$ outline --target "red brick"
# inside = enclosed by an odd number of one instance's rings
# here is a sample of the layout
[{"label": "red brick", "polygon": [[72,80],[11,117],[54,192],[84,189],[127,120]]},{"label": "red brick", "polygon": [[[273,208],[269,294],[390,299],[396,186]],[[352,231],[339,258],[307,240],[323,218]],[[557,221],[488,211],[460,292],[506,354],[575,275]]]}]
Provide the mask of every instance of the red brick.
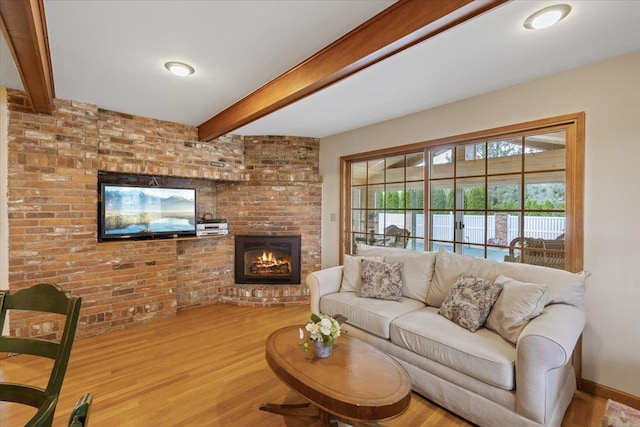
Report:
[{"label": "red brick", "polygon": [[[189,126],[104,110],[87,103],[56,99],[54,116],[31,114],[24,93],[9,89],[9,225],[10,239],[9,286],[12,291],[44,280],[57,283],[84,298],[78,336],[89,336],[175,315],[177,309],[219,302],[218,286],[233,286],[233,239],[231,235],[200,239],[159,242],[97,243],[97,170],[160,175],[170,182],[188,184],[198,189],[198,210],[228,219],[231,233],[248,234],[259,230],[303,235],[303,277],[320,266],[320,225],[321,179],[318,172],[319,146],[316,139],[289,137],[243,137],[228,135],[211,142],[197,141],[197,128]],[[273,295],[274,288],[255,301],[227,301],[235,304],[274,305],[307,303],[307,296]],[[54,328],[32,328],[11,323],[11,328],[25,334],[39,332],[48,335]],[[131,266],[121,270],[113,270],[114,266]],[[45,327],[49,320],[37,320]]]}]

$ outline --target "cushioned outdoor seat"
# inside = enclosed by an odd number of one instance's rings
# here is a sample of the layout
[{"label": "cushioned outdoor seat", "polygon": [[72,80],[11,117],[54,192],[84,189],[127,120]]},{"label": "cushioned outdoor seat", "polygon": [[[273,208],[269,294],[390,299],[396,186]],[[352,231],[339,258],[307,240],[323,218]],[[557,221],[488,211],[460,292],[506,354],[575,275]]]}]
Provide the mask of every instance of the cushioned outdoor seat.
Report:
[{"label": "cushioned outdoor seat", "polygon": [[385,246],[395,247],[406,248],[409,240],[410,234],[410,230],[400,228],[394,225],[389,225],[384,229],[385,241]]},{"label": "cushioned outdoor seat", "polygon": [[516,262],[562,269],[565,267],[565,246],[564,235],[560,238],[549,240],[536,238],[522,237],[517,237],[510,242],[509,251],[509,255],[505,255],[505,261],[510,262]]}]

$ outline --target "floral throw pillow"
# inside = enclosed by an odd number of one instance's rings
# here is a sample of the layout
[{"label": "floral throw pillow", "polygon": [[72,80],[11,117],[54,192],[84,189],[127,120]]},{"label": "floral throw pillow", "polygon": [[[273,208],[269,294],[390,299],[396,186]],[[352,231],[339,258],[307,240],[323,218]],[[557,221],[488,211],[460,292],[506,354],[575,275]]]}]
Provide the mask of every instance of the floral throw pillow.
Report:
[{"label": "floral throw pillow", "polygon": [[357,295],[361,297],[398,301],[402,300],[402,273],[403,263],[388,263],[372,261],[364,259],[361,262],[361,285]]},{"label": "floral throw pillow", "polygon": [[361,282],[361,260],[366,259],[372,261],[383,261],[383,257],[370,257],[352,256],[345,253],[343,260],[343,277],[341,285],[340,292],[356,292],[359,290]]},{"label": "floral throw pillow", "polygon": [[439,309],[439,313],[448,319],[474,333],[479,327],[483,325],[502,290],[503,285],[499,283],[469,275],[463,273],[458,278]]}]

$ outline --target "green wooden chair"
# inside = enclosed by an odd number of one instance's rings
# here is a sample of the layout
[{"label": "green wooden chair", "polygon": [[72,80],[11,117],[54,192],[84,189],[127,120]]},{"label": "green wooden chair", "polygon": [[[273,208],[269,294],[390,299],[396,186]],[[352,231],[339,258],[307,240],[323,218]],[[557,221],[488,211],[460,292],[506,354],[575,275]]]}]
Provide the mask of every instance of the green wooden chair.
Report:
[{"label": "green wooden chair", "polygon": [[93,396],[91,393],[87,393],[80,398],[76,404],[71,414],[68,426],[71,427],[86,427],[88,424],[89,415],[93,398]]},{"label": "green wooden chair", "polygon": [[58,286],[53,284],[39,284],[29,288],[20,290],[14,293],[4,291],[0,297],[0,331],[2,331],[7,317],[7,312],[11,310],[29,311],[60,314],[65,316],[63,333],[59,341],[53,341],[37,338],[19,337],[0,335],[0,351],[12,354],[25,354],[52,359],[54,362],[46,388],[43,389],[32,385],[0,382],[0,401],[12,402],[31,406],[39,409],[32,419],[38,420],[39,424],[26,424],[30,426],[51,426],[56,406],[66,371],[75,334],[81,303],[81,298],[69,295]]},{"label": "green wooden chair", "polygon": [[58,395],[54,395],[49,397],[45,402],[25,425],[25,427],[42,427],[46,426],[51,425],[55,411],[58,400]]},{"label": "green wooden chair", "polygon": [[[69,420],[68,427],[86,427],[88,423],[89,414],[93,398],[92,393],[87,393],[79,399],[73,409]],[[56,404],[58,400],[58,396],[51,396],[39,409],[33,417],[28,422],[24,427],[43,427],[49,422],[55,412]]]}]

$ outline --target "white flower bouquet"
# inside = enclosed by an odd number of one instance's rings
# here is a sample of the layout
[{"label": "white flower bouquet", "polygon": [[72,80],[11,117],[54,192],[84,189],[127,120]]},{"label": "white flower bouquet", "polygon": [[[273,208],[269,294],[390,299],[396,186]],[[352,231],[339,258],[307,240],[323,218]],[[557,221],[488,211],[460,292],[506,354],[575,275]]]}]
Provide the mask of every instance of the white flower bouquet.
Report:
[{"label": "white flower bouquet", "polygon": [[[306,333],[301,327],[299,330],[300,339],[304,340],[298,344],[303,348],[304,352],[309,350],[309,340],[325,343],[323,344],[328,347],[333,345],[334,341],[340,336],[340,323],[346,319],[342,316],[339,316],[339,321],[329,316],[323,315],[317,315],[312,312],[310,321],[308,321],[305,327]],[[308,334],[307,338],[304,336]]]}]

